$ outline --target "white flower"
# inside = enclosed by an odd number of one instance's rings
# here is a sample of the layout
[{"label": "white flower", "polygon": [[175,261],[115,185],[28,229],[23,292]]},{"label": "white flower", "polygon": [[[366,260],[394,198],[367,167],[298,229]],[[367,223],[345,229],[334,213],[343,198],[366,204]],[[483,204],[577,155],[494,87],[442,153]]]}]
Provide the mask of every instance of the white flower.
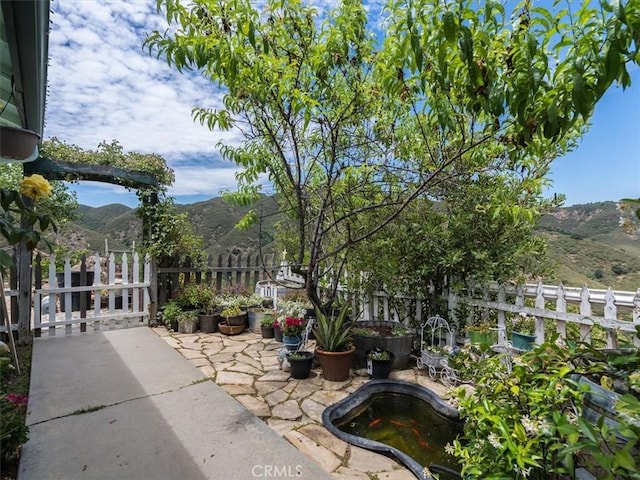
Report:
[{"label": "white flower", "polygon": [[454,446],[449,443],[447,443],[444,448],[445,452],[450,455],[454,455],[455,451],[455,450]]},{"label": "white flower", "polygon": [[573,412],[569,412],[567,415],[567,420],[569,424],[573,425],[577,425],[578,421],[578,416]]},{"label": "white flower", "polygon": [[528,416],[524,416],[521,418],[521,422],[526,431],[528,435],[533,435],[537,433],[537,426],[535,422],[531,420]]},{"label": "white flower", "polygon": [[502,447],[499,438],[495,433],[491,433],[488,437],[489,442],[494,448],[498,449]]}]

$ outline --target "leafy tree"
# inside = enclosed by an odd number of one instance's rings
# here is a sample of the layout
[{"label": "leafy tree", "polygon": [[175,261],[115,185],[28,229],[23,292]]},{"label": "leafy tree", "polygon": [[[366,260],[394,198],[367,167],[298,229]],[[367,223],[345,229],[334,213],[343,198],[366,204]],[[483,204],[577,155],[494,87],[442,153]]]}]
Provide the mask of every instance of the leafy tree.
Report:
[{"label": "leafy tree", "polygon": [[[639,1],[601,3],[598,11],[585,2],[575,10],[548,11],[524,1],[508,13],[500,2],[490,1],[475,9],[469,0],[446,2],[398,0],[388,4],[383,33],[368,29],[366,8],[358,0],[344,0],[322,17],[299,0],[268,1],[261,12],[247,0],[228,2],[161,0],[157,3],[173,28],[151,33],[145,42],[150,51],[162,55],[179,70],[196,69],[225,91],[220,108],[194,108],[194,118],[212,129],[239,129],[246,140],[240,145],[220,145],[223,155],[245,169],[238,176],[239,190],[228,196],[237,203],[250,204],[260,193],[260,175],[266,173],[290,219],[289,225],[296,269],[305,276],[309,298],[319,306],[318,285],[328,271],[338,276],[358,243],[372,240],[415,202],[427,208],[429,234],[446,224],[451,236],[448,241],[460,251],[468,247],[464,228],[473,228],[483,212],[484,237],[492,236],[491,222],[499,219],[511,230],[534,222],[545,205],[539,196],[551,160],[574,145],[599,98],[613,82],[629,86],[627,62],[637,62]],[[465,262],[467,270],[498,263],[477,241]],[[454,221],[437,214],[436,206],[450,188],[460,192],[469,186],[448,208],[456,207]],[[461,265],[439,257],[438,263]],[[256,221],[256,211],[243,222]]]}]

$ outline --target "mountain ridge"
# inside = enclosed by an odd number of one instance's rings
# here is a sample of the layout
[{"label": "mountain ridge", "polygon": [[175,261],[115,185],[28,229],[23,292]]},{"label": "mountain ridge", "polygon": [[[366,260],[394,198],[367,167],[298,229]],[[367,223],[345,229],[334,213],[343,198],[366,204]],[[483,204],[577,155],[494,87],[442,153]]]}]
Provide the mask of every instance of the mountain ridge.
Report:
[{"label": "mountain ridge", "polygon": [[[588,285],[593,288],[606,288],[610,286],[615,289],[636,291],[640,286],[640,241],[625,234],[619,226],[616,201],[588,203],[559,208],[541,218],[536,230],[548,243],[549,258],[557,264],[557,275],[542,280],[546,283],[561,283],[572,286]],[[262,211],[265,219],[261,231],[256,225],[245,231],[239,231],[233,227],[250,208],[230,205],[219,197],[191,204],[176,204],[178,212],[186,212],[197,233],[203,237],[207,254],[256,254],[260,245],[269,252],[273,252],[273,234],[277,216],[277,205],[274,198],[264,196],[255,207]],[[127,250],[141,241],[142,223],[135,215],[135,209],[121,204],[111,204],[99,207],[80,206],[78,212],[80,216],[76,222],[63,229],[59,234],[72,249],[85,249],[103,254],[107,237],[110,250]]]}]

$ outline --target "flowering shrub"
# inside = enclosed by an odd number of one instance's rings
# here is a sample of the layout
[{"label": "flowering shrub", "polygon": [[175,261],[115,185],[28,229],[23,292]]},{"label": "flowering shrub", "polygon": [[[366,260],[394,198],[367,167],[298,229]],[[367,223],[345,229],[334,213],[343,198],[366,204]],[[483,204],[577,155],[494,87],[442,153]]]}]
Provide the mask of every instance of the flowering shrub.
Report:
[{"label": "flowering shrub", "polygon": [[28,437],[28,428],[24,421],[28,400],[26,396],[14,393],[9,393],[4,395],[0,396],[0,443],[2,460],[7,461],[17,456],[19,452],[19,447],[27,441]]},{"label": "flowering shrub", "polygon": [[[0,188],[0,232],[9,245],[15,245],[24,240],[28,249],[33,250],[42,239],[40,233],[32,228],[37,223],[41,232],[50,227],[55,231],[56,227],[48,215],[38,213],[29,203],[24,201],[21,194],[36,202],[51,195],[51,187],[47,180],[37,174],[22,179],[18,191],[12,189]],[[8,269],[13,263],[11,256],[5,251],[0,248],[0,272]],[[20,219],[22,216],[25,220],[27,227],[23,227]]]},{"label": "flowering shrub", "polygon": [[[619,422],[616,426],[605,422],[590,423],[581,415],[587,387],[579,387],[570,375],[581,372],[575,360],[584,357],[585,349],[581,346],[557,345],[557,337],[514,360],[512,370],[508,370],[499,355],[479,360],[474,392],[463,389],[456,390],[456,397],[464,423],[464,434],[446,448],[447,452],[456,456],[462,464],[462,478],[541,479],[555,479],[576,478],[578,467],[584,467],[597,474],[598,479],[618,479],[637,478],[640,443],[640,400],[631,394],[623,395],[616,406]],[[633,390],[635,376],[630,383]]]},{"label": "flowering shrub", "polygon": [[511,332],[517,332],[526,335],[535,335],[535,318],[521,312],[518,314],[511,317],[508,322],[508,327]]},{"label": "flowering shrub", "polygon": [[283,335],[288,336],[297,336],[301,334],[304,330],[305,326],[305,320],[302,318],[290,317],[286,317],[280,325]]}]

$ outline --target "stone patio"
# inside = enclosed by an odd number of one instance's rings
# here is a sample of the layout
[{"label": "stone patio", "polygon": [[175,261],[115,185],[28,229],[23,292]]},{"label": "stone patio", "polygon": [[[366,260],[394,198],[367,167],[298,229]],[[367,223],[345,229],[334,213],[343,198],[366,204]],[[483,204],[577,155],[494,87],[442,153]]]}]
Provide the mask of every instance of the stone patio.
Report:
[{"label": "stone patio", "polygon": [[[236,336],[227,336],[219,333],[207,334],[178,334],[157,326],[152,330],[156,333],[251,412],[261,419],[336,479],[369,479],[410,480],[415,479],[414,475],[401,464],[385,456],[348,444],[332,435],[321,423],[322,412],[328,406],[349,395],[368,380],[365,370],[353,370],[349,380],[342,382],[324,381],[319,368],[314,368],[309,378],[302,380],[292,379],[288,373],[280,370],[277,356],[282,344],[248,331]],[[447,388],[431,380],[414,364],[406,369],[393,371],[390,378],[418,383],[427,387],[446,398]],[[312,351],[314,347],[312,340],[305,349]]]}]

